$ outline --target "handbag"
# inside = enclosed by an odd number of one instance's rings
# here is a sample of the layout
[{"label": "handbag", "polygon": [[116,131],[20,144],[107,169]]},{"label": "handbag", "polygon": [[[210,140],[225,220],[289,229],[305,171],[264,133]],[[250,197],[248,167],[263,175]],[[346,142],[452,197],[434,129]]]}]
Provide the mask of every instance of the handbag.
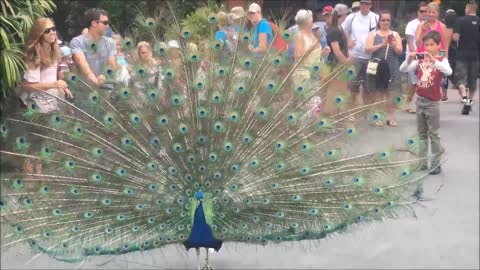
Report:
[{"label": "handbag", "polygon": [[[367,65],[367,68],[366,73],[370,75],[377,76],[378,66],[381,60],[377,58],[372,58],[374,59],[370,59]],[[387,44],[387,48],[385,54],[384,60],[388,59],[387,58],[389,48],[389,44]]]}]

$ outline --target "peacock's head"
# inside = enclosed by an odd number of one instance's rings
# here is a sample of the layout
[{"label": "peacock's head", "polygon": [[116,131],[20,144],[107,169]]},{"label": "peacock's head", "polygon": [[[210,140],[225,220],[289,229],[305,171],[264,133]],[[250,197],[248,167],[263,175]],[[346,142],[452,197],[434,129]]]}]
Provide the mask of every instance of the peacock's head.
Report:
[{"label": "peacock's head", "polygon": [[203,200],[203,192],[199,191],[196,193],[196,198],[199,202],[202,198]]}]

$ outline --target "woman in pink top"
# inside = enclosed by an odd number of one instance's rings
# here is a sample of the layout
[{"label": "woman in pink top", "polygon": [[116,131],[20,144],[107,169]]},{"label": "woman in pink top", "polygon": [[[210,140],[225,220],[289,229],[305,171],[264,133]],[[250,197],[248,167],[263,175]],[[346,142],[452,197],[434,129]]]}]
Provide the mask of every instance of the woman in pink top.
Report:
[{"label": "woman in pink top", "polygon": [[25,46],[26,50],[25,53],[27,69],[24,77],[25,81],[22,85],[21,89],[20,98],[25,105],[32,101],[36,104],[38,112],[45,113],[55,111],[59,109],[59,101],[53,96],[62,97],[72,97],[71,93],[66,82],[58,79],[58,74],[57,70],[61,57],[60,50],[57,40],[56,29],[51,19],[47,18],[39,18],[34,21]]},{"label": "woman in pink top", "polygon": [[438,19],[439,15],[439,6],[435,3],[432,2],[427,5],[427,11],[425,19],[418,25],[416,32],[416,39],[417,53],[421,53],[425,52],[425,48],[423,42],[423,36],[432,30],[438,31],[441,35],[440,49],[444,51],[446,56],[448,56],[448,49],[449,45],[448,34],[446,26]]},{"label": "woman in pink top", "polygon": [[[25,53],[27,68],[24,79],[26,81],[20,86],[21,90],[20,97],[24,105],[35,103],[38,113],[47,113],[59,110],[59,102],[56,97],[72,97],[71,92],[68,90],[66,82],[58,79],[57,67],[61,59],[60,49],[57,40],[56,29],[51,19],[47,18],[37,18],[33,24],[25,46]],[[24,159],[23,164],[23,171],[27,174],[42,174],[42,165],[41,161],[35,160]],[[31,143],[39,144],[42,142],[36,141]],[[42,140],[38,138],[34,140]]]}]

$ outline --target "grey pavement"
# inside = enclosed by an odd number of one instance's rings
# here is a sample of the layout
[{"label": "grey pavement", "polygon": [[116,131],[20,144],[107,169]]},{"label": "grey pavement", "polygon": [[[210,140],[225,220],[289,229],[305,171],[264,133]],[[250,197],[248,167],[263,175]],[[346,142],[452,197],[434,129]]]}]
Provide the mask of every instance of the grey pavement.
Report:
[{"label": "grey pavement", "polygon": [[[450,90],[450,102],[441,106],[441,132],[442,142],[448,151],[448,160],[443,166],[443,174],[427,177],[425,185],[425,196],[428,200],[421,203],[416,209],[416,217],[408,217],[377,223],[356,226],[346,233],[317,241],[304,241],[297,243],[285,243],[263,247],[254,245],[236,244],[225,244],[219,253],[210,253],[211,265],[218,269],[266,269],[351,268],[358,269],[395,268],[410,269],[414,268],[433,269],[479,269],[479,104],[478,96],[475,101],[474,110],[468,117],[460,115],[461,106],[456,91]],[[138,252],[116,257],[103,257],[89,258],[84,263],[69,264],[61,263],[42,255],[29,264],[24,264],[35,255],[25,247],[21,246],[1,252],[1,269],[169,269],[196,269],[196,257],[194,249],[187,253],[183,247],[178,245],[142,253]],[[399,129],[410,129],[415,127],[415,115],[397,112],[399,128],[385,127],[395,137]]]}]

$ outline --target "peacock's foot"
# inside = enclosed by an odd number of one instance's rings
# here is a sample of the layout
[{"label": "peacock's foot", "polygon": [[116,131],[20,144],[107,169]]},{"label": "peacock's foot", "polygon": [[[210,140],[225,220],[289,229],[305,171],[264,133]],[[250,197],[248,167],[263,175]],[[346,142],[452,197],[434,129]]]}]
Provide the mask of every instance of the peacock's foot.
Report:
[{"label": "peacock's foot", "polygon": [[207,264],[201,269],[204,270],[213,270],[214,268],[208,264]]}]

